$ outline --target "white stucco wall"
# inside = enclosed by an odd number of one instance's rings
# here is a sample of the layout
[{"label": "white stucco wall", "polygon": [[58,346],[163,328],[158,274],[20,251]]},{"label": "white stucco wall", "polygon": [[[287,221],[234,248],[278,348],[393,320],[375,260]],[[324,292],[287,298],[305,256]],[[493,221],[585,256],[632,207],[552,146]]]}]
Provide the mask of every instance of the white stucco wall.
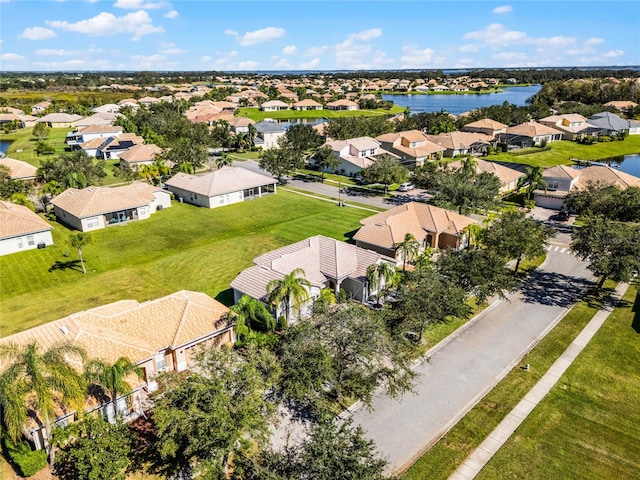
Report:
[{"label": "white stucco wall", "polygon": [[43,243],[48,246],[53,245],[53,241],[51,231],[44,231],[40,232],[37,232],[30,234],[7,238],[0,239],[0,256],[28,250],[36,249],[39,243]]}]

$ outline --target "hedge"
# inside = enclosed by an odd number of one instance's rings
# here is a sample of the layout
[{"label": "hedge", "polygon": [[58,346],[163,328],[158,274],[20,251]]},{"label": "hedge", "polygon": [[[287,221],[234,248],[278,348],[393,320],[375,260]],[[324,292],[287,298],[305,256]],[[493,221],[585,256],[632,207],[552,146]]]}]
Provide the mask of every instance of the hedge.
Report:
[{"label": "hedge", "polygon": [[47,466],[47,455],[45,450],[32,450],[31,445],[25,441],[15,444],[10,440],[5,438],[4,441],[4,445],[8,455],[13,464],[18,468],[18,473],[25,478],[33,475]]}]

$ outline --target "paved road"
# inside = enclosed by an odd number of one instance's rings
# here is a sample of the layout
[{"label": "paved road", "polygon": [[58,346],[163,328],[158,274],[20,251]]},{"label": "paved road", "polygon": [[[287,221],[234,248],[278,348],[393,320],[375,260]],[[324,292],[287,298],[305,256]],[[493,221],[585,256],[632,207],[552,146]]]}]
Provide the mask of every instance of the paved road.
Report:
[{"label": "paved road", "polygon": [[556,244],[549,250],[548,263],[532,275],[520,291],[487,310],[447,344],[431,353],[430,362],[419,365],[416,369],[419,375],[414,395],[409,393],[398,400],[381,394],[374,399],[372,412],[362,409],[356,410],[353,415],[356,424],[361,425],[377,446],[381,454],[390,461],[388,473],[400,472],[407,468],[451,427],[515,365],[520,361],[522,357],[575,302],[593,278],[586,268],[586,264],[570,254],[566,244]]}]

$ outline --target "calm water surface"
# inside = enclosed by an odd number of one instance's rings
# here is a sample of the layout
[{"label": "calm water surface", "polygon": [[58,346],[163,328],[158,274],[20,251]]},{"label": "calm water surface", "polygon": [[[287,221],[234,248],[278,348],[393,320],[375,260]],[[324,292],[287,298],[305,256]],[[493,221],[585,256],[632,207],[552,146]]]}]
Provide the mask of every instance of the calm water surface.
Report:
[{"label": "calm water surface", "polygon": [[1,140],[0,141],[0,152],[5,153],[6,153],[12,142],[13,141]]},{"label": "calm water surface", "polygon": [[541,85],[532,85],[534,86],[514,87],[507,87],[502,91],[497,93],[483,94],[446,94],[400,95],[382,95],[382,99],[391,101],[400,106],[409,107],[411,113],[432,112],[438,112],[443,110],[455,115],[479,108],[503,104],[505,101],[518,106],[525,106],[527,100],[535,94],[541,89]]},{"label": "calm water surface", "polygon": [[619,167],[620,171],[621,171],[640,178],[640,154],[633,154],[627,155],[621,157],[617,157],[609,160],[606,163],[615,168]]}]

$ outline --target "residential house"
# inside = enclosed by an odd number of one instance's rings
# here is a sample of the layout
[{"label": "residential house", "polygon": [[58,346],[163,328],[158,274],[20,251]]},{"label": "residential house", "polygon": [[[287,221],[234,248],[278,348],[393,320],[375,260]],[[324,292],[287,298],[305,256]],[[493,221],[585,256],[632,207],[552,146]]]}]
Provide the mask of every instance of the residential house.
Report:
[{"label": "residential house", "polygon": [[535,121],[531,121],[519,125],[507,128],[506,132],[498,135],[497,137],[500,142],[505,143],[511,148],[525,148],[529,147],[540,146],[544,143],[548,143],[562,140],[564,135],[562,131]]},{"label": "residential house", "polygon": [[271,100],[261,104],[260,110],[265,111],[275,111],[288,110],[290,105],[282,101],[278,100]]},{"label": "residential house", "polygon": [[460,130],[464,132],[482,133],[491,137],[495,137],[497,135],[502,133],[506,133],[507,125],[501,123],[494,120],[487,118],[485,118],[480,120],[466,124]]},{"label": "residential house", "polygon": [[562,114],[560,115],[554,115],[543,118],[538,121],[542,124],[551,127],[564,133],[564,139],[573,141],[584,135],[586,129],[590,129],[594,126],[589,124],[586,118],[578,114]]},{"label": "residential house", "polygon": [[[499,178],[501,183],[500,192],[502,194],[515,190],[518,186],[518,181],[524,176],[523,172],[505,166],[500,163],[478,159],[473,159],[476,163],[475,170],[477,174],[487,172],[492,174]],[[447,164],[447,168],[454,170],[460,169],[462,166],[462,162],[458,160]]]},{"label": "residential house", "polygon": [[76,122],[82,119],[83,117],[79,115],[75,114],[59,113],[52,113],[41,117],[38,121],[38,123],[42,122],[48,124],[46,125],[52,128],[72,128],[76,126]]},{"label": "residential house", "polygon": [[42,113],[52,105],[52,103],[47,101],[43,101],[36,104],[31,107],[31,113],[34,115],[40,114]]},{"label": "residential house", "polygon": [[37,173],[37,168],[29,163],[8,157],[0,158],[0,165],[6,166],[9,170],[9,177],[14,180],[28,181],[35,180]]},{"label": "residential house", "polygon": [[631,101],[611,101],[604,104],[602,105],[605,106],[611,106],[615,108],[619,111],[626,113],[627,112],[629,108],[634,108],[638,107],[638,103]]},{"label": "residential house", "polygon": [[377,156],[385,154],[397,156],[382,148],[380,142],[370,137],[359,137],[351,139],[331,141],[326,143],[340,160],[340,165],[334,170],[342,174],[353,176],[362,170],[369,167],[374,164]]},{"label": "residential house", "polygon": [[[360,301],[365,301],[377,291],[367,292],[366,270],[371,265],[383,262],[394,262],[393,259],[370,250],[323,236],[318,235],[256,257],[253,261],[254,265],[242,271],[230,284],[234,294],[234,301],[238,302],[242,296],[246,295],[269,304],[267,286],[272,281],[282,280],[285,276],[300,267],[304,272],[304,277],[312,284],[308,289],[310,301],[301,307],[301,316],[307,315],[314,300],[318,298],[322,289],[329,288],[337,294],[343,290],[348,297]],[[286,314],[278,305],[275,313],[277,317]]]},{"label": "residential house", "polygon": [[51,203],[54,207],[54,213],[58,221],[83,232],[101,229],[111,225],[132,221],[147,219],[155,212],[171,206],[171,197],[170,193],[160,188],[141,182],[135,182],[128,185],[114,188],[90,186],[80,190],[72,188],[66,190],[51,200]]},{"label": "residential house", "polygon": [[144,138],[131,133],[125,133],[115,137],[110,137],[103,141],[101,145],[97,147],[97,156],[104,159],[115,159],[119,158],[119,155],[134,146],[144,144]]},{"label": "residential house", "polygon": [[106,104],[101,106],[93,108],[91,111],[95,113],[116,113],[120,110],[120,106],[116,104]]},{"label": "residential house", "polygon": [[326,109],[331,110],[341,111],[345,111],[358,110],[359,108],[358,104],[354,101],[345,99],[340,99],[342,100],[337,100],[326,104]]},{"label": "residential house", "polygon": [[256,122],[254,120],[244,117],[233,117],[228,120],[229,124],[233,133],[249,133],[249,125],[255,125]]},{"label": "residential house", "polygon": [[52,226],[47,222],[27,207],[4,201],[0,201],[0,256],[33,249],[40,248],[53,244],[53,239],[51,234]]},{"label": "residential house", "polygon": [[154,144],[139,144],[131,147],[125,151],[119,154],[119,160],[128,164],[132,169],[136,170],[144,165],[150,165],[154,163],[158,155],[162,153],[162,149]]},{"label": "residential house", "polygon": [[135,110],[139,107],[138,101],[132,98],[127,98],[119,101],[117,104],[120,108],[129,107],[130,107]]},{"label": "residential house", "polygon": [[118,117],[115,113],[109,113],[99,112],[83,119],[79,120],[75,123],[76,128],[80,128],[89,126],[94,125],[102,126],[107,125],[111,125],[115,122]]},{"label": "residential house", "polygon": [[292,107],[295,110],[322,110],[323,108],[322,104],[311,99],[304,99],[293,104]]},{"label": "residential house", "polygon": [[254,126],[259,136],[255,140],[255,145],[260,147],[264,150],[275,148],[279,148],[279,140],[286,135],[286,129],[284,124],[273,122],[263,121],[255,124]]},{"label": "residential house", "polygon": [[487,148],[493,141],[493,137],[482,133],[454,131],[455,132],[442,133],[438,135],[427,135],[427,139],[431,142],[445,149],[443,155],[446,157],[453,157],[457,155],[479,155],[485,153]]},{"label": "residential house", "polygon": [[398,262],[402,261],[397,250],[400,244],[404,241],[406,234],[411,233],[420,244],[420,251],[427,247],[443,249],[456,248],[463,248],[467,242],[466,228],[479,222],[475,219],[425,203],[409,202],[364,219],[360,220],[362,226],[353,238],[359,247],[375,251],[389,257],[396,258]]},{"label": "residential house", "polygon": [[546,169],[543,173],[543,178],[547,185],[547,189],[534,191],[534,197],[536,205],[552,209],[561,209],[564,205],[564,199],[570,192],[584,190],[591,184],[612,185],[623,190],[629,187],[640,187],[640,178],[631,175],[605,165],[594,165],[584,168],[576,168],[562,165]]},{"label": "residential house", "polygon": [[80,145],[95,139],[101,139],[114,138],[122,135],[123,131],[122,127],[118,126],[113,126],[109,124],[105,125],[90,125],[76,128],[76,130],[68,133],[66,137],[66,141],[67,145],[72,146]]},{"label": "residential house", "polygon": [[277,179],[244,168],[227,166],[208,172],[204,174],[194,175],[178,173],[164,183],[166,188],[176,196],[180,201],[208,208],[214,208],[261,197],[267,194],[276,193]]},{"label": "residential house", "polygon": [[630,135],[635,135],[640,134],[640,122],[633,120],[625,119],[615,114],[608,112],[601,112],[590,117],[588,121],[593,128],[588,133],[598,136],[613,136],[625,132]]},{"label": "residential house", "polygon": [[[112,421],[117,410],[127,420],[133,420],[143,412],[142,402],[148,392],[158,390],[157,375],[167,371],[185,371],[193,366],[196,353],[202,347],[208,348],[232,345],[235,341],[234,326],[227,307],[204,293],[184,290],[159,298],[141,303],[135,300],[123,300],[72,314],[68,316],[0,339],[0,345],[27,345],[35,342],[42,352],[62,342],[70,342],[89,352],[90,360],[97,359],[111,365],[124,356],[140,368],[141,378],[134,375],[126,378],[132,388],[132,392],[126,396],[117,398],[114,405],[110,403],[97,406],[106,419]],[[30,431],[35,448],[39,449],[47,445],[40,426],[34,424]],[[68,412],[55,420],[53,425],[64,425],[75,419],[77,412]],[[82,359],[69,354],[67,361],[79,371],[83,370]],[[0,371],[9,366],[0,362]]]},{"label": "residential house", "polygon": [[17,127],[20,128],[24,128],[24,125],[22,119],[21,121],[21,116],[13,113],[0,113],[0,126],[13,122],[16,122]]},{"label": "residential house", "polygon": [[411,168],[423,165],[425,161],[437,160],[441,157],[446,148],[431,142],[424,133],[418,130],[406,131],[386,134],[375,137],[384,149],[398,156],[401,163]]},{"label": "residential house", "polygon": [[151,105],[160,103],[163,101],[159,99],[159,98],[146,96],[139,99],[138,102],[139,105],[147,106],[147,107]]}]

